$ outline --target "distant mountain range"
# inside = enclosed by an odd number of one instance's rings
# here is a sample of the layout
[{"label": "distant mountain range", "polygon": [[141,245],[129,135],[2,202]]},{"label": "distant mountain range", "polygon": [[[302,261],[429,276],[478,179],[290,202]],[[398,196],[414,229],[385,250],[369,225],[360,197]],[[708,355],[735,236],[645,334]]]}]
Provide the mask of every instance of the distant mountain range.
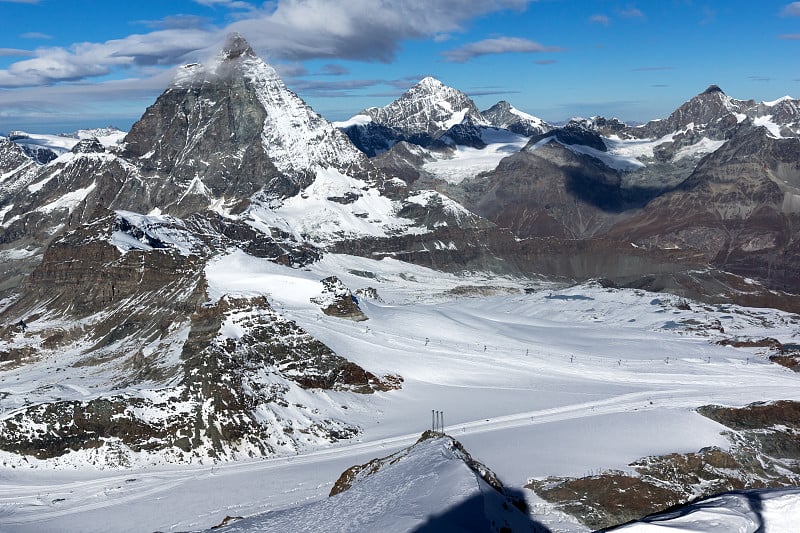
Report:
[{"label": "distant mountain range", "polygon": [[[794,292],[800,290],[800,245],[797,238],[800,209],[800,101],[787,97],[769,103],[733,99],[713,85],[676,109],[668,118],[633,127],[605,117],[574,119],[557,128],[518,111],[505,101],[480,114],[464,94],[427,78],[384,108],[368,109],[340,126],[379,167],[402,178],[413,188],[418,179],[422,187],[437,189],[460,201],[466,208],[523,238],[598,239],[630,243],[643,249],[697,251],[705,262],[724,270],[761,280],[771,287]],[[508,152],[500,152],[481,173],[467,165],[468,173],[443,175],[437,171],[443,162],[462,163],[463,146],[478,149],[469,155],[475,160],[492,155],[490,137],[497,139],[497,128],[530,137],[522,147],[506,137]]]}]

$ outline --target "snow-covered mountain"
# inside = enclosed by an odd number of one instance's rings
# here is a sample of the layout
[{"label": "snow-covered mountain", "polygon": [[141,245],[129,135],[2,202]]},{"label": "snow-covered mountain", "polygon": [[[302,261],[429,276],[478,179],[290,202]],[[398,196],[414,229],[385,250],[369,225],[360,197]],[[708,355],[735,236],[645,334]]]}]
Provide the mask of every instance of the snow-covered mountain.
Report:
[{"label": "snow-covered mountain", "polygon": [[[397,99],[386,106],[367,108],[351,119],[352,128],[362,128],[370,124],[386,128],[394,134],[396,141],[402,140],[423,146],[428,146],[446,136],[459,135],[460,130],[488,125],[478,109],[469,97],[461,91],[445,85],[434,77],[426,77],[413,86]],[[344,130],[350,135],[349,128]]]},{"label": "snow-covered mountain", "polygon": [[188,194],[206,196],[209,201],[250,196],[260,190],[267,195],[282,198],[293,196],[313,182],[318,171],[327,170],[369,179],[366,158],[335,128],[288,89],[272,67],[263,62],[239,35],[229,39],[218,56],[208,65],[191,64],[181,68],[170,86],[145,113],[126,136],[124,157],[137,160],[143,171],[170,177],[171,182],[180,183]]},{"label": "snow-covered mountain", "polygon": [[667,119],[654,121],[630,130],[631,134],[640,137],[658,138],[675,132],[692,131],[697,135],[704,135],[712,139],[727,139],[738,124],[750,120],[754,125],[766,127],[774,137],[788,137],[800,135],[800,101],[787,96],[771,102],[762,102],[758,103],[753,100],[738,100],[726,95],[717,85],[712,85],[704,91],[680,106]]},{"label": "snow-covered mountain", "polygon": [[515,133],[529,137],[549,131],[553,127],[539,118],[523,112],[517,109],[507,101],[500,101],[489,109],[482,112],[482,116],[494,127],[508,130]]},{"label": "snow-covered mountain", "polygon": [[437,146],[441,148],[456,145],[464,145],[482,149],[485,143],[481,138],[481,129],[491,125],[468,96],[457,89],[447,86],[433,77],[425,77],[397,99],[384,107],[367,108],[347,121],[337,124],[363,152],[372,157],[388,150],[397,143],[402,141],[425,147]]}]

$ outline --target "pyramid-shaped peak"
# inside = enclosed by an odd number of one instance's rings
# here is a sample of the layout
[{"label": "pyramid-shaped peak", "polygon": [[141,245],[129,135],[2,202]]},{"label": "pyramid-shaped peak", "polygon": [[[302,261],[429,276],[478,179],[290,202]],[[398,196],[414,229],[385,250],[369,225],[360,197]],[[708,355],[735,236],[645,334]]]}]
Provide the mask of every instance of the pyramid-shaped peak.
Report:
[{"label": "pyramid-shaped peak", "polygon": [[243,56],[257,57],[250,45],[244,37],[237,32],[233,32],[227,35],[225,42],[221,51],[221,55],[226,59],[234,59]]},{"label": "pyramid-shaped peak", "polygon": [[712,84],[704,91],[700,94],[706,95],[704,94],[712,94],[719,93],[723,95],[725,95],[724,91],[717,85],[716,84]]},{"label": "pyramid-shaped peak", "polygon": [[178,68],[172,83],[172,87],[183,88],[200,85],[209,81],[217,83],[229,83],[233,80],[244,77],[261,80],[261,82],[268,80],[282,83],[276,70],[258,57],[248,42],[241,34],[234,32],[228,35],[222,47],[216,56],[206,64],[192,63]]},{"label": "pyramid-shaped peak", "polygon": [[449,87],[439,80],[431,76],[427,76],[420,80],[412,89],[422,90],[422,91],[430,93],[438,92],[444,89],[449,89]]}]

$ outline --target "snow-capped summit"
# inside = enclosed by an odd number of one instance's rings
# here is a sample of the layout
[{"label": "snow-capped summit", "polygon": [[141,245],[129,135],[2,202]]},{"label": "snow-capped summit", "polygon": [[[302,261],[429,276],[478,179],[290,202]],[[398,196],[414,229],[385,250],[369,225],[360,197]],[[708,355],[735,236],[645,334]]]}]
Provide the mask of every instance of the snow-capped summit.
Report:
[{"label": "snow-capped summit", "polygon": [[504,99],[480,114],[494,127],[505,129],[526,136],[531,136],[547,132],[553,127],[541,119],[521,111],[516,108]]},{"label": "snow-capped summit", "polygon": [[444,84],[436,78],[427,76],[410,88],[397,99],[384,107],[375,107],[364,109],[349,120],[338,124],[356,146],[370,157],[386,152],[399,142],[403,141],[427,148],[433,146],[444,147],[458,145],[482,148],[486,145],[480,129],[493,127],[489,121],[483,117],[474,103],[465,93]]},{"label": "snow-capped summit", "polygon": [[477,125],[488,125],[471,99],[464,93],[446,85],[432,77],[425,77],[409,89],[399,98],[385,107],[366,108],[362,113],[370,116],[374,122],[399,130],[406,136],[412,139],[417,138],[422,145],[426,139],[432,143],[452,127],[467,121]]}]

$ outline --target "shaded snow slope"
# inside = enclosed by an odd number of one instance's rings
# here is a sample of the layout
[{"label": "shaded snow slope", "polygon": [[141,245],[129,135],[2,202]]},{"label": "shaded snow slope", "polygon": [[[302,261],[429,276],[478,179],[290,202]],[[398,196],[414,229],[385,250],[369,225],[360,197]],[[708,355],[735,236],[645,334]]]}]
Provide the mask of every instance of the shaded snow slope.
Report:
[{"label": "shaded snow slope", "polygon": [[323,500],[293,509],[250,517],[220,530],[228,532],[285,531],[328,532],[390,531],[395,532],[414,531],[420,528],[432,531],[533,531],[533,524],[527,516],[514,506],[509,498],[489,484],[464,461],[470,460],[455,441],[446,437],[429,437],[404,450],[385,458],[369,463],[346,490]]}]

